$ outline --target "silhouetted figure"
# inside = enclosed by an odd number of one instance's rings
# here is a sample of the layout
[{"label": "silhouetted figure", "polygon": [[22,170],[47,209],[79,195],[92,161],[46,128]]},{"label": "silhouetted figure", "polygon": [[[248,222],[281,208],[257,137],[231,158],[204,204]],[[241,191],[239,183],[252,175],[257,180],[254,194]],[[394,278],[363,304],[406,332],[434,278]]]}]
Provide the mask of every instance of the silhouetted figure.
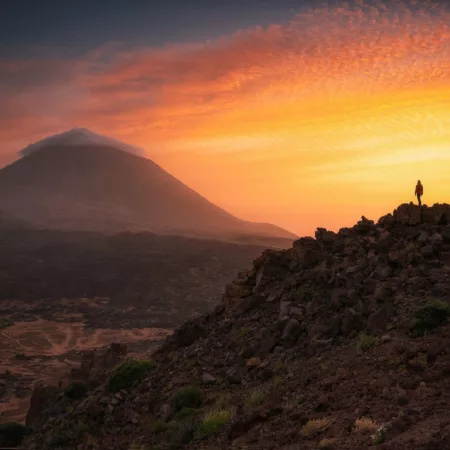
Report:
[{"label": "silhouetted figure", "polygon": [[417,197],[419,206],[423,205],[422,204],[421,201],[421,197],[423,194],[423,185],[422,185],[420,180],[418,180],[415,190],[415,194]]}]

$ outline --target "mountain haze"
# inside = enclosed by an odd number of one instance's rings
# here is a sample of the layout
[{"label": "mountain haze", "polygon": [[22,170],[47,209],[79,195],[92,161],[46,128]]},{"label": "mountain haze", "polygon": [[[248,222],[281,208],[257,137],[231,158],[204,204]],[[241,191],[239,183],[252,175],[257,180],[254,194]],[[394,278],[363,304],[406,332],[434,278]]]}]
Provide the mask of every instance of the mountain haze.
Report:
[{"label": "mountain haze", "polygon": [[21,152],[24,157],[0,171],[0,207],[6,214],[39,227],[114,232],[126,230],[134,231],[149,230],[158,233],[164,233],[231,238],[246,236],[261,236],[293,239],[294,235],[276,226],[249,222],[239,219],[213,204],[175,178],[149,159],[130,153],[135,147],[129,146],[131,151],[126,151],[127,145],[83,129],[75,129],[29,146]]}]

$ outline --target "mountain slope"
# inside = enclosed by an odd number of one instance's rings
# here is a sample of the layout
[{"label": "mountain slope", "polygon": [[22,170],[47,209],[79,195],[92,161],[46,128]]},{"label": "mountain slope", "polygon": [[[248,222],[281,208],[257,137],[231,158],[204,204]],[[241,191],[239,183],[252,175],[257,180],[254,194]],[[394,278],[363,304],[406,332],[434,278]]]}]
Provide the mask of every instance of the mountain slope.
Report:
[{"label": "mountain slope", "polygon": [[294,235],[276,226],[246,222],[235,217],[208,201],[165,171],[149,159],[137,156],[111,146],[101,145],[97,142],[89,144],[84,143],[77,145],[49,145],[39,146],[24,157],[0,171],[0,207],[6,214],[42,227],[100,231],[147,230],[160,233],[191,234],[201,236],[225,237],[244,235],[259,235],[293,239]]},{"label": "mountain slope", "polygon": [[[242,273],[227,289],[221,305],[211,314],[186,323],[152,356],[153,364],[138,376],[126,378],[125,371],[114,370],[101,376],[107,382],[98,387],[98,380],[85,371],[83,382],[95,386],[76,400],[56,392],[46,398],[48,410],[40,416],[35,407],[33,413],[34,434],[22,448],[121,450],[125,449],[268,450],[320,449],[357,450],[375,447],[387,450],[433,450],[450,448],[450,425],[448,406],[450,399],[448,354],[450,326],[447,322],[450,312],[450,205],[436,205],[431,208],[403,205],[393,213],[381,218],[378,224],[364,218],[353,228],[340,230],[338,234],[322,229],[317,229],[316,238],[301,238],[287,251],[265,251],[249,271]],[[138,367],[132,359],[127,367]]]}]

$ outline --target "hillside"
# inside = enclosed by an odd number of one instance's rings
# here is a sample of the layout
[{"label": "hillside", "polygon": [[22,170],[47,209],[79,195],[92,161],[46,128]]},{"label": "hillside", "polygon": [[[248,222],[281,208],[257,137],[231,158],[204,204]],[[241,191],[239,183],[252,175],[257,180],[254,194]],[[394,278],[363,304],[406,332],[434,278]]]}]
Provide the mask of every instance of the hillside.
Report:
[{"label": "hillside", "polygon": [[169,174],[151,160],[126,151],[123,145],[111,146],[116,142],[87,131],[81,131],[74,134],[70,132],[34,144],[21,152],[25,156],[14,163],[0,170],[0,207],[7,215],[39,227],[74,230],[107,232],[134,231],[150,231],[160,234],[172,234],[219,238],[226,240],[260,237],[295,239],[295,235],[273,225],[247,222],[237,218],[213,204]]},{"label": "hillside", "polygon": [[114,340],[127,342],[129,351],[139,356],[145,356],[156,343],[189,318],[211,310],[218,302],[225,286],[238,271],[246,267],[263,251],[264,247],[174,236],[160,236],[146,232],[137,234],[127,233],[112,236],[90,233],[37,230],[8,226],[8,220],[2,220],[0,227],[0,423],[13,420],[22,421],[25,417],[33,385],[38,382],[53,383],[66,378],[70,370],[80,364],[82,351],[100,348]]},{"label": "hillside", "polygon": [[[128,361],[125,366],[100,376],[85,371],[81,382],[90,391],[81,393],[76,401],[68,395],[49,390],[36,391],[28,420],[36,432],[24,442],[23,449],[173,449],[186,448],[199,450],[234,449],[317,449],[358,450],[371,447],[393,450],[445,449],[450,447],[448,364],[450,299],[450,204],[419,208],[411,204],[402,206],[376,223],[364,218],[352,228],[333,233],[319,228],[315,238],[301,238],[290,250],[265,252],[227,288],[222,302],[213,313],[185,323],[152,357],[152,363]],[[111,348],[115,363],[124,355]],[[94,380],[107,382],[95,388]]]}]

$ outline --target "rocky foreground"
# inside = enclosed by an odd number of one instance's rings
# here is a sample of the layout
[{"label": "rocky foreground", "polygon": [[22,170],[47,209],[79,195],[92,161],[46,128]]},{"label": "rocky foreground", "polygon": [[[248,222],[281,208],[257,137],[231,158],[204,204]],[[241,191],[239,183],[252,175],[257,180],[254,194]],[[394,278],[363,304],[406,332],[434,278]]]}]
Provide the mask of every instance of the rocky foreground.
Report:
[{"label": "rocky foreground", "polygon": [[147,361],[129,360],[104,375],[84,376],[66,388],[49,390],[47,408],[35,408],[31,422],[33,433],[21,444],[23,449],[129,450],[134,449],[276,449],[285,450],[316,449],[359,450],[371,447],[393,450],[450,449],[450,362],[449,357],[450,325],[445,321],[450,314],[450,204],[422,208],[405,204],[376,223],[364,218],[352,228],[333,232],[318,228],[315,238],[301,238],[287,251],[267,251],[255,261],[252,269],[239,275],[227,288],[222,302],[213,313],[185,324]]}]

